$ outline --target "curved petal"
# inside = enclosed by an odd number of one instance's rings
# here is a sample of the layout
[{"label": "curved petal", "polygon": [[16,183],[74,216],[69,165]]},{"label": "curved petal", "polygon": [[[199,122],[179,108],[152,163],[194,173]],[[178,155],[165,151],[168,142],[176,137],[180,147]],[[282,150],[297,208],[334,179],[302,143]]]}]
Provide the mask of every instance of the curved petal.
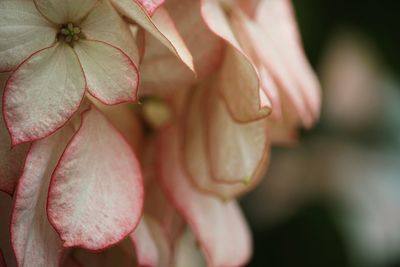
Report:
[{"label": "curved petal", "polygon": [[132,61],[133,61],[137,67],[139,63],[139,52],[132,34],[127,24],[111,5],[109,1],[101,0],[98,3],[80,25],[82,32],[85,36],[88,39],[101,41],[112,45],[120,49],[129,56]]},{"label": "curved petal", "polygon": [[119,49],[108,44],[99,41],[81,40],[74,45],[74,49],[82,66],[87,81],[87,85],[89,93],[102,102],[109,105],[112,105],[125,102],[137,100],[138,81],[139,79],[137,69],[135,65],[126,54]]},{"label": "curved petal", "polygon": [[155,11],[166,1],[164,0],[138,0],[138,1],[146,10],[149,15],[152,16]]},{"label": "curved petal", "polygon": [[260,97],[261,86],[256,69],[250,60],[244,53],[234,34],[224,13],[218,1],[208,0],[201,0],[201,9],[202,15],[207,25],[215,34],[223,39],[228,45],[224,62],[221,69],[218,85],[219,89],[224,97],[230,112],[237,121],[246,122],[253,121],[268,116],[271,111],[271,107],[262,105]]},{"label": "curved petal", "polygon": [[199,248],[197,244],[194,235],[188,228],[179,241],[175,256],[176,258],[176,267],[185,267],[189,266],[194,267],[201,267],[206,266],[206,261],[204,256],[202,252]]},{"label": "curved petal", "polygon": [[159,143],[160,151],[158,159],[158,169],[162,183],[168,194],[168,196],[188,222],[205,254],[209,265],[212,266],[242,266],[246,264],[250,257],[251,253],[251,240],[249,230],[238,205],[234,202],[223,202],[216,198],[202,194],[194,189],[190,184],[180,161],[180,152],[178,136],[178,129],[175,127],[171,127],[164,130],[159,137]]},{"label": "curved petal", "polygon": [[[4,258],[5,266],[16,266],[16,262],[14,254],[12,250],[10,232],[10,225],[13,202],[12,198],[8,195],[0,191],[0,252]],[[2,266],[0,258],[0,266],[4,267]]]},{"label": "curved petal", "polygon": [[146,36],[146,53],[140,68],[141,72],[141,85],[143,89],[141,92],[145,93],[167,94],[176,89],[189,87],[196,82],[196,78],[200,80],[216,71],[223,59],[223,44],[219,37],[215,36],[208,28],[201,17],[199,1],[185,0],[172,0],[167,2],[164,6],[170,14],[189,49],[192,54],[197,77],[194,77],[193,73],[176,58],[169,50],[153,37],[148,34]]},{"label": "curved petal", "polygon": [[0,72],[9,71],[13,70],[25,59],[33,53],[39,50],[49,46],[56,41],[57,28],[42,17],[35,7],[33,1],[17,0],[5,0],[0,2]]},{"label": "curved petal", "polygon": [[158,221],[151,217],[146,218],[149,229],[151,232],[158,250],[159,260],[160,265],[163,266],[170,266],[173,261],[173,248],[167,235]]},{"label": "curved petal", "polygon": [[[0,118],[0,183],[0,190],[7,193],[11,195],[14,191],[15,186],[19,177],[20,177],[29,146],[30,145],[22,145],[11,149],[11,143],[8,132],[3,120],[3,115]],[[5,83],[9,76],[8,74],[0,73],[0,95],[3,95],[3,91]],[[2,110],[2,101],[0,101],[0,110]]]},{"label": "curved petal", "polygon": [[[301,41],[293,14],[291,2],[287,0],[281,1],[261,1],[257,9],[255,16],[256,21],[262,29],[259,33],[263,36],[268,36],[271,44],[275,46],[275,52],[287,68],[287,72],[281,79],[291,75],[297,84],[298,89],[306,106],[312,117],[311,122],[307,122],[304,126],[309,127],[318,118],[320,109],[320,86],[315,74],[307,61],[301,45]],[[268,25],[274,25],[271,27]],[[264,46],[264,51],[266,50]]]},{"label": "curved petal", "polygon": [[158,264],[159,260],[158,249],[154,239],[145,219],[143,217],[142,219],[137,227],[134,232],[130,234],[130,238],[132,241],[136,252],[136,256],[139,266],[154,267],[159,266]]},{"label": "curved petal", "polygon": [[207,111],[206,120],[206,134],[207,150],[210,161],[211,172],[215,180],[224,182],[233,183],[241,182],[248,183],[255,177],[256,170],[262,162],[264,153],[269,149],[269,137],[267,133],[267,120],[265,119],[247,123],[238,123],[231,117],[225,104],[218,96],[218,92],[213,88],[210,88],[205,110]]},{"label": "curved petal", "polygon": [[47,194],[52,173],[68,142],[72,136],[74,131],[72,126],[68,124],[61,130],[47,138],[38,141],[33,144],[28,154],[23,173],[19,181],[16,193],[16,198],[12,216],[11,230],[13,247],[17,258],[18,266],[22,267],[35,266],[58,266],[60,260],[62,247],[61,240],[48,221],[46,212]]},{"label": "curved petal", "polygon": [[46,137],[64,125],[76,110],[78,109],[85,90],[85,81],[82,69],[74,52],[70,46],[66,44],[60,43],[48,48],[44,49],[34,54],[21,64],[12,74],[7,82],[3,97],[3,110],[5,121],[10,132],[13,145]]},{"label": "curved petal", "polygon": [[154,219],[155,223],[160,227],[166,237],[168,245],[173,246],[179,237],[184,227],[184,221],[170,201],[167,199],[158,179],[156,170],[156,154],[158,151],[155,146],[155,142],[153,142],[148,145],[143,158],[142,163],[145,180],[145,190],[146,194],[145,203],[145,214],[147,215],[147,219]]},{"label": "curved petal", "polygon": [[191,55],[175,27],[173,22],[165,10],[158,9],[153,16],[153,18],[150,18],[146,11],[137,0],[114,0],[112,1],[120,13],[121,13],[128,18],[136,22],[150,33],[164,45],[181,60],[190,69],[194,72],[193,60]]},{"label": "curved petal", "polygon": [[260,180],[262,176],[260,175],[253,178],[249,184],[241,183],[230,184],[218,182],[213,179],[210,168],[209,158],[207,152],[205,134],[205,123],[203,114],[205,114],[205,109],[204,100],[206,100],[206,92],[205,88],[197,88],[190,96],[190,98],[187,102],[187,109],[184,116],[186,116],[183,127],[183,136],[184,166],[187,168],[188,176],[196,187],[207,193],[216,195],[224,201],[237,196],[246,192],[255,186]]},{"label": "curved petal", "polygon": [[120,241],[132,231],[139,222],[143,204],[143,184],[139,165],[135,156],[129,145],[97,109],[93,108],[84,115],[81,127],[68,145],[53,174],[49,192],[47,211],[50,222],[60,235],[65,247],[78,246],[93,250],[103,249]]},{"label": "curved petal", "polygon": [[98,0],[82,0],[78,1],[74,0],[33,0],[35,3],[37,8],[41,13],[45,17],[51,21],[58,24],[62,24],[78,22],[87,15],[94,6]]},{"label": "curved petal", "polygon": [[108,106],[100,103],[92,98],[92,101],[100,110],[111,122],[116,129],[121,133],[128,142],[133,149],[137,155],[141,155],[141,153],[145,147],[145,133],[142,124],[141,118],[136,105],[131,103],[116,105]]}]

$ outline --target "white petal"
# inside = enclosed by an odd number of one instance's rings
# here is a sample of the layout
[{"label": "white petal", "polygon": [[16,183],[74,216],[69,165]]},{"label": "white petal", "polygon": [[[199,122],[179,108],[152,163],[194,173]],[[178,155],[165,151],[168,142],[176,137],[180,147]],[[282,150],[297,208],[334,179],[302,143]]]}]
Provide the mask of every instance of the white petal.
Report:
[{"label": "white petal", "polygon": [[[20,176],[26,156],[29,145],[22,145],[11,149],[11,143],[8,132],[3,120],[2,111],[2,101],[0,101],[0,111],[1,115],[0,120],[0,182],[0,191],[3,191],[9,194],[12,194],[18,179]],[[4,86],[9,75],[10,74],[0,73],[0,97],[3,93]]]},{"label": "white petal", "polygon": [[87,85],[89,93],[102,102],[106,104],[116,104],[124,102],[133,101],[137,100],[138,74],[136,67],[129,57],[119,49],[108,44],[98,41],[81,40],[75,44],[74,49],[78,57],[84,71],[87,82]]},{"label": "white petal", "polygon": [[201,267],[206,266],[206,261],[204,256],[202,252],[199,248],[197,244],[194,235],[188,228],[179,241],[175,256],[176,258],[176,267],[185,267],[189,266],[194,267]]},{"label": "white petal", "polygon": [[[298,92],[308,111],[311,118],[304,121],[305,126],[309,127],[319,115],[320,103],[320,87],[315,74],[307,61],[301,45],[301,40],[293,14],[291,2],[287,0],[280,1],[262,1],[258,7],[254,18],[262,30],[259,30],[258,35],[268,38],[269,43],[275,48],[274,50],[268,49],[275,52],[275,58],[278,58],[286,68],[286,73],[279,78],[282,80],[291,77],[296,83]],[[270,24],[274,26],[269,27]],[[266,50],[264,46],[263,50]],[[262,42],[257,43],[262,44]]]},{"label": "white petal", "polygon": [[154,14],[154,19],[150,18],[145,10],[137,0],[112,0],[119,12],[128,18],[136,22],[150,33],[168,48],[173,53],[185,63],[190,69],[194,71],[193,64],[193,60],[191,55],[175,27],[173,22],[169,16],[165,11],[159,9],[155,12],[160,14]]},{"label": "white petal", "polygon": [[185,113],[186,118],[184,123],[183,132],[183,143],[185,155],[184,160],[185,166],[187,169],[189,177],[196,187],[205,192],[213,194],[225,200],[229,199],[246,192],[255,186],[260,181],[261,175],[259,175],[251,180],[251,184],[239,183],[231,184],[218,182],[212,177],[206,143],[205,118],[205,105],[206,95],[207,91],[203,88],[198,88],[188,97],[192,98],[187,101],[187,109]]},{"label": "white petal", "polygon": [[85,82],[82,69],[76,56],[71,47],[65,44],[56,44],[55,46],[39,51],[26,60],[11,76],[7,83],[3,97],[4,103],[3,110],[6,123],[11,135],[13,145],[42,138],[49,135],[66,123],[79,106],[85,90]]},{"label": "white petal", "polygon": [[152,267],[158,266],[159,259],[158,250],[157,246],[148,226],[146,221],[143,217],[141,221],[133,233],[130,234],[130,237],[134,245],[139,266],[143,266]]},{"label": "white petal", "polygon": [[39,50],[49,46],[55,42],[57,32],[57,28],[42,17],[35,7],[33,1],[19,0],[2,0],[0,4],[0,72],[13,70],[25,59],[33,53]]},{"label": "white petal", "polygon": [[141,216],[143,201],[143,186],[140,168],[136,158],[128,143],[122,137],[103,116],[99,111],[93,107],[83,117],[82,126],[69,144],[53,174],[49,191],[48,210],[49,220],[60,235],[65,247],[77,246],[94,250],[102,249],[117,243],[126,237],[137,225]]},{"label": "white petal", "polygon": [[80,25],[82,31],[86,38],[88,39],[101,41],[112,45],[120,49],[129,56],[132,61],[137,65],[139,64],[139,52],[132,34],[128,27],[128,22],[123,21],[121,17],[111,5],[109,1],[101,0],[93,9]]},{"label": "white petal", "polygon": [[255,67],[243,51],[235,36],[223,11],[218,1],[208,0],[201,0],[201,9],[202,15],[209,28],[217,35],[223,39],[227,44],[227,49],[224,61],[222,66],[218,83],[218,87],[224,97],[231,114],[237,121],[246,122],[253,121],[268,116],[271,111],[270,106],[262,106],[260,95],[261,85]]},{"label": "white petal", "polygon": [[241,182],[248,183],[254,178],[258,168],[262,164],[265,153],[268,153],[269,147],[269,138],[267,134],[267,120],[265,119],[247,123],[237,123],[231,116],[224,102],[220,98],[215,90],[210,90],[205,110],[207,111],[206,134],[211,170],[214,178],[219,181],[232,182]]},{"label": "white petal", "polygon": [[51,21],[58,24],[74,23],[78,22],[88,14],[98,0],[44,0],[32,0],[35,2],[36,6],[41,13],[45,17]]},{"label": "white petal", "polygon": [[[190,0],[170,0],[164,6],[170,14],[177,28],[192,54],[194,65],[198,79],[203,79],[216,71],[222,61],[223,55],[222,48],[223,44],[219,37],[215,36],[209,29],[204,22],[200,13],[199,2]],[[141,74],[141,84],[143,89],[140,93],[148,93],[167,94],[178,88],[185,88],[196,82],[196,78],[190,70],[184,65],[163,45],[156,39],[149,34],[146,34],[146,53],[140,68]]]},{"label": "white petal", "polygon": [[58,235],[48,221],[46,212],[47,194],[52,173],[68,142],[72,136],[74,131],[69,123],[61,130],[47,138],[36,142],[31,147],[25,164],[23,173],[19,181],[16,193],[15,205],[13,211],[12,225],[11,230],[13,247],[20,267],[37,266],[58,266],[61,255],[62,244]]},{"label": "white petal", "polygon": [[194,189],[190,184],[180,161],[181,157],[177,132],[177,128],[171,127],[166,129],[161,133],[158,144],[161,149],[158,160],[160,177],[167,192],[169,197],[174,203],[191,227],[199,243],[206,255],[209,266],[242,266],[246,264],[250,257],[251,253],[251,239],[249,230],[241,212],[236,202],[223,202],[216,198],[202,194]]}]

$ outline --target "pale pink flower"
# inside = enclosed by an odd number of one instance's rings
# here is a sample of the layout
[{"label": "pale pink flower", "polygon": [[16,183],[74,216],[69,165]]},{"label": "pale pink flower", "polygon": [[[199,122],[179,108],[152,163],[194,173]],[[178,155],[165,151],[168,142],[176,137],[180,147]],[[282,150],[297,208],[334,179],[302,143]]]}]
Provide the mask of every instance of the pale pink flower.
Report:
[{"label": "pale pink flower", "polygon": [[[190,260],[213,266],[244,266],[252,256],[251,235],[236,199],[259,183],[268,165],[272,135],[277,133],[277,124],[294,131],[300,126],[299,119],[308,127],[316,119],[319,107],[317,87],[302,80],[305,76],[290,67],[285,54],[277,61],[286,68],[283,73],[300,84],[290,89],[301,96],[299,107],[282,96],[284,91],[271,73],[274,68],[257,60],[261,56],[254,52],[255,40],[243,36],[243,25],[256,19],[248,10],[264,10],[264,0],[245,6],[240,1],[186,0],[151,1],[127,0],[70,1],[52,0],[4,0],[0,5],[0,32],[8,35],[10,42],[0,38],[0,58],[7,58],[2,69],[12,72],[5,86],[3,113],[13,145],[33,141],[29,149],[22,144],[8,152],[8,137],[0,148],[7,171],[0,179],[0,189],[11,193],[18,178],[11,218],[11,241],[18,266],[72,266],[80,264],[86,266],[187,266]],[[292,56],[301,67],[306,66],[300,47],[292,44],[295,31],[293,35],[276,38],[275,43],[295,49]],[[140,66],[141,83],[138,94],[143,97],[141,104],[107,105],[136,100],[138,77],[136,66]],[[294,27],[294,21],[284,13],[277,16],[276,27],[288,23]],[[7,259],[11,259],[10,244],[0,245]],[[27,26],[21,12],[28,12],[31,26]],[[6,135],[7,129],[1,124],[0,133]],[[286,112],[295,122],[286,122]],[[23,36],[34,43],[21,42]]]}]

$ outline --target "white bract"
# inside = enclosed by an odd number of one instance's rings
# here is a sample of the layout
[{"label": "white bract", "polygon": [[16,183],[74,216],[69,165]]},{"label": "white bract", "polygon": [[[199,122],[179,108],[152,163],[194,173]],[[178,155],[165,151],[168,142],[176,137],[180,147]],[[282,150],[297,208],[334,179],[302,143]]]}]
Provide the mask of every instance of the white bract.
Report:
[{"label": "white bract", "polygon": [[133,36],[125,23],[108,1],[100,0],[67,1],[63,0],[6,0],[0,2],[0,58],[0,71],[13,71],[5,87],[3,113],[14,145],[46,137],[64,125],[79,107],[86,91],[103,103],[112,104],[136,100],[138,81],[137,62],[139,57]]}]

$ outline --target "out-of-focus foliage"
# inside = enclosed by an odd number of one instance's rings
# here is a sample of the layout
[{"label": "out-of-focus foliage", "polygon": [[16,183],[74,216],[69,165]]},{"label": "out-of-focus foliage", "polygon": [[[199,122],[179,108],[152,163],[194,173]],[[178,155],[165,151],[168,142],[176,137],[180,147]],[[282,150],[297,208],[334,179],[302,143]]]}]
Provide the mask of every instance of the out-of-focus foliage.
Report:
[{"label": "out-of-focus foliage", "polygon": [[255,257],[249,266],[310,267],[316,266],[333,267],[385,267],[400,266],[400,185],[400,35],[398,30],[400,1],[386,1],[363,0],[345,1],[293,0],[306,52],[319,75],[323,86],[323,108],[320,122],[314,130],[302,132],[301,144],[289,149],[281,148],[273,150],[273,159],[265,181],[243,201],[247,215],[254,230],[255,240]]}]

